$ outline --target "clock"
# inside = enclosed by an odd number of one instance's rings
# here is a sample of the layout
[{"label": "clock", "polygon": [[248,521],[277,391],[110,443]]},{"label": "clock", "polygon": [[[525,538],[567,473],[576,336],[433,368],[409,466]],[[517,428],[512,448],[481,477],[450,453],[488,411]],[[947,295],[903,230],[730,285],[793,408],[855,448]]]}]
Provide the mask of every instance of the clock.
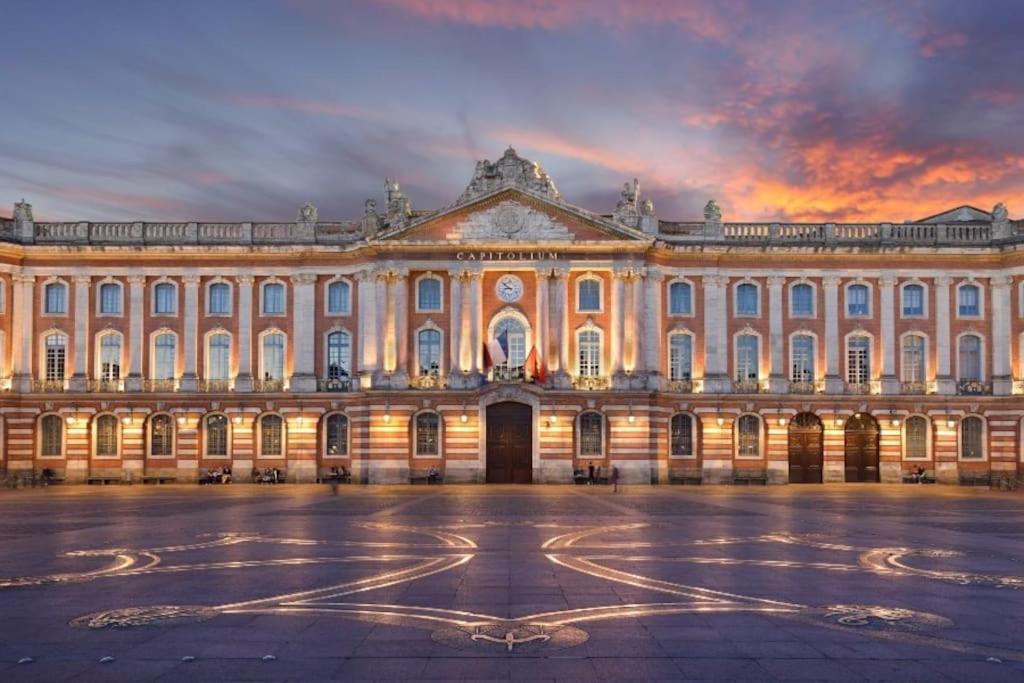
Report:
[{"label": "clock", "polygon": [[507,303],[511,303],[519,300],[523,293],[523,283],[517,276],[510,274],[504,274],[497,282],[496,287],[496,291],[498,298]]}]

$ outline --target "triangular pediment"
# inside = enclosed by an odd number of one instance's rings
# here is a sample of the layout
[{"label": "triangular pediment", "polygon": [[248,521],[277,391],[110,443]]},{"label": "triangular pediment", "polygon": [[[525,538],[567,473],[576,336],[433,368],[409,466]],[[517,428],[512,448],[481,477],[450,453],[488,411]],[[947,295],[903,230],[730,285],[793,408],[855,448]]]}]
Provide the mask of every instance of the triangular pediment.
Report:
[{"label": "triangular pediment", "polygon": [[652,241],[652,237],[642,232],[558,200],[516,187],[499,189],[472,200],[420,218],[409,225],[378,235],[381,240],[409,242],[512,243],[560,243],[606,241]]},{"label": "triangular pediment", "polygon": [[978,221],[987,222],[992,220],[992,215],[991,213],[970,205],[962,205],[916,221],[918,223],[945,223],[968,222]]}]

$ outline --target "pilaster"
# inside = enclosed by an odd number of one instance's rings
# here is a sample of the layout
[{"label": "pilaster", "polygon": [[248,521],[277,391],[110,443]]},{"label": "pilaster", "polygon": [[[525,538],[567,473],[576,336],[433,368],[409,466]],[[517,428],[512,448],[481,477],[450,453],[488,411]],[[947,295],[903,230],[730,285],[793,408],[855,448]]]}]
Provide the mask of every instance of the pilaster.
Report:
[{"label": "pilaster", "polygon": [[899,394],[901,390],[900,381],[896,374],[895,355],[895,293],[896,277],[889,275],[885,275],[879,279],[880,289],[880,332],[882,349],[881,390],[883,394]]},{"label": "pilaster", "polygon": [[786,372],[785,353],[785,341],[783,329],[783,294],[785,281],[784,277],[773,276],[767,279],[768,288],[769,346],[770,366],[768,384],[769,393],[786,393],[788,389],[788,377]]},{"label": "pilaster", "polygon": [[644,362],[643,367],[647,374],[648,389],[656,391],[662,388],[662,351],[663,345],[662,322],[662,285],[664,278],[664,272],[653,266],[648,266],[645,271],[643,313],[640,327]]},{"label": "pilaster", "polygon": [[199,299],[198,294],[199,290],[200,278],[194,275],[183,276],[185,299],[184,322],[184,337],[183,344],[185,360],[184,371],[179,381],[179,391],[194,391],[198,389],[197,354],[198,319]]},{"label": "pilaster", "polygon": [[128,374],[125,379],[125,391],[142,391],[142,358],[145,348],[143,336],[144,332],[144,318],[145,314],[144,305],[145,276],[129,276],[129,332],[128,337],[129,363]]},{"label": "pilaster", "polygon": [[89,294],[91,278],[87,276],[75,276],[73,280],[74,284],[74,336],[73,373],[69,380],[69,390],[76,392],[84,392],[87,388],[87,371],[89,324]]},{"label": "pilaster", "polygon": [[294,392],[316,392],[315,359],[316,348],[315,309],[315,287],[317,276],[311,273],[300,273],[291,277],[293,296],[292,308],[293,320],[294,351],[291,376],[289,380],[289,389]]},{"label": "pilaster", "polygon": [[953,280],[947,276],[935,278],[935,302],[936,338],[936,386],[938,394],[947,395],[952,395],[956,393],[956,383],[951,371],[951,332],[950,309],[950,288]]},{"label": "pilaster", "polygon": [[839,301],[838,292],[841,278],[833,276],[823,277],[825,332],[825,394],[844,394],[845,385],[840,372],[840,365],[839,334],[838,327]]},{"label": "pilaster", "polygon": [[1011,331],[1010,327],[1011,313],[1011,278],[1001,275],[990,279],[992,303],[991,308],[993,354],[992,359],[992,394],[1004,396],[1012,393],[1013,383],[1011,373]]},{"label": "pilaster", "polygon": [[238,289],[238,350],[237,373],[234,384],[234,391],[239,392],[251,392],[253,388],[252,363],[252,313],[254,277],[248,274],[237,277]]},{"label": "pilaster", "polygon": [[558,348],[558,361],[555,370],[552,374],[552,383],[555,388],[562,389],[572,387],[570,355],[570,346],[571,336],[569,316],[569,296],[568,287],[570,271],[569,266],[558,266],[552,269],[552,275],[555,281],[554,293],[555,307],[555,318],[552,322],[552,330],[557,330]]},{"label": "pilaster", "polygon": [[704,393],[727,393],[731,391],[731,384],[727,372],[727,355],[728,349],[727,332],[726,300],[724,295],[728,282],[728,278],[720,275],[710,275],[703,278],[705,325],[705,357],[703,387]]},{"label": "pilaster", "polygon": [[13,278],[12,345],[12,389],[17,392],[27,392],[31,390],[32,380],[32,363],[34,307],[34,285],[35,277],[30,275],[14,274]]}]

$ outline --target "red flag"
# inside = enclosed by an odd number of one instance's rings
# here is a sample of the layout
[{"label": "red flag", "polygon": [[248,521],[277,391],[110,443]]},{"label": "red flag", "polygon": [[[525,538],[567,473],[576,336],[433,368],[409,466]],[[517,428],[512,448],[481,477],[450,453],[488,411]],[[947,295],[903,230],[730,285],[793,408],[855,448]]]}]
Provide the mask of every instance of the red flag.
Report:
[{"label": "red flag", "polygon": [[485,372],[489,369],[494,365],[489,352],[487,343],[483,343],[483,369]]},{"label": "red flag", "polygon": [[546,380],[546,369],[544,365],[543,360],[538,349],[534,346],[527,357],[525,363],[525,368],[528,374],[538,383],[544,383]]}]

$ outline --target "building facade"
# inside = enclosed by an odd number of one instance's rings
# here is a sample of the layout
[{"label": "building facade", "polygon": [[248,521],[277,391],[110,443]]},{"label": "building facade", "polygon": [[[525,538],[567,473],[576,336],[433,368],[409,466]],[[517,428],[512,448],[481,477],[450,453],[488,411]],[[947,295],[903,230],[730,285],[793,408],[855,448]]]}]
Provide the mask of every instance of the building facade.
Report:
[{"label": "building facade", "polygon": [[715,202],[708,202],[702,222],[661,221],[635,181],[625,185],[613,214],[600,215],[566,202],[541,168],[509,149],[497,162],[480,161],[466,190],[452,205],[436,211],[416,211],[395,181],[387,180],[384,207],[368,199],[362,219],[321,222],[313,205],[303,206],[295,223],[43,223],[23,201],[0,224],[0,441],[7,473],[51,469],[70,482],[102,476],[165,476],[193,482],[201,469],[230,465],[240,481],[254,468],[278,467],[293,481],[311,481],[328,468],[347,466],[357,482],[402,482],[433,466],[448,482],[572,482],[575,468],[617,466],[626,483],[731,482],[737,477],[764,477],[770,482],[896,481],[921,466],[943,483],[981,474],[1016,478],[1021,464],[1024,405],[1024,225],[1009,219],[1001,203],[991,213],[965,206],[915,222],[871,224],[740,224],[724,222]]}]

